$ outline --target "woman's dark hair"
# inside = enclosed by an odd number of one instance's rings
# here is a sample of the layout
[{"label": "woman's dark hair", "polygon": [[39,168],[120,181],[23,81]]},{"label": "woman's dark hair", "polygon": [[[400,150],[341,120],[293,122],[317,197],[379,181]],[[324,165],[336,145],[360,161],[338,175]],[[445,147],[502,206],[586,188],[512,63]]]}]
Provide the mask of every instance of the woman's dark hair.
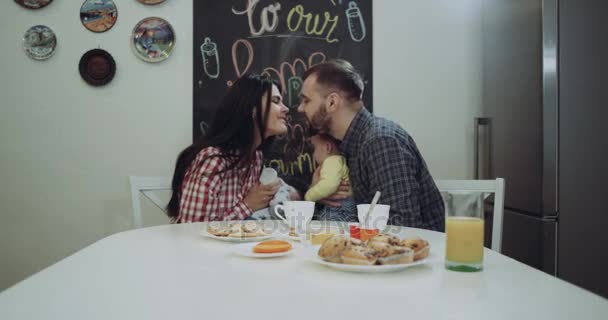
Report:
[{"label": "woman's dark hair", "polygon": [[[228,160],[229,164],[224,171],[249,163],[254,157],[252,151],[254,147],[254,129],[258,130],[264,143],[264,134],[270,109],[272,86],[276,85],[280,90],[278,83],[269,77],[251,74],[246,74],[234,82],[218,106],[215,116],[206,133],[179,154],[177,159],[172,182],[172,195],[167,207],[167,213],[170,218],[177,219],[179,211],[182,184],[186,172],[201,150],[207,147],[218,147],[223,152],[218,156]],[[264,94],[266,94],[265,108],[260,107],[260,103]],[[255,109],[256,129],[252,117]]]}]

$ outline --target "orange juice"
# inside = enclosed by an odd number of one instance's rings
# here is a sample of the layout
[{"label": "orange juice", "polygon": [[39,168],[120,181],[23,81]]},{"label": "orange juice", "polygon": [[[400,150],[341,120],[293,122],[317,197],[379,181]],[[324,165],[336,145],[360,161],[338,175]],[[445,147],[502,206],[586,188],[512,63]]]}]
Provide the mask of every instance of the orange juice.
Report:
[{"label": "orange juice", "polygon": [[446,220],[446,259],[451,266],[460,264],[465,265],[474,265],[478,266],[478,270],[481,269],[481,264],[483,260],[484,222],[481,218],[461,217],[448,217]]},{"label": "orange juice", "polygon": [[370,229],[360,228],[359,235],[359,239],[362,241],[366,241],[374,237],[379,234],[379,229]]}]

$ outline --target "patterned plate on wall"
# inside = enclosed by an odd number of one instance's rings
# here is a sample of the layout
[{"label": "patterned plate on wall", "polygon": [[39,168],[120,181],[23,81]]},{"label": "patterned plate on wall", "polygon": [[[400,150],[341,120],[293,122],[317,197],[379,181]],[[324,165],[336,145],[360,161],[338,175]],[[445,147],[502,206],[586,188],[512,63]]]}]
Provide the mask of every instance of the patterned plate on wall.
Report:
[{"label": "patterned plate on wall", "polygon": [[117,19],[118,14],[116,6],[113,0],[85,0],[80,9],[80,19],[84,27],[93,32],[99,33],[107,31],[113,27]]},{"label": "patterned plate on wall", "polygon": [[28,9],[38,9],[42,8],[46,6],[52,2],[52,0],[15,0],[15,2],[19,4],[21,6]]},{"label": "patterned plate on wall", "polygon": [[136,0],[139,2],[146,5],[156,5],[164,2],[166,0]]},{"label": "patterned plate on wall", "polygon": [[28,29],[23,36],[23,47],[27,55],[31,58],[37,60],[45,60],[49,58],[54,54],[57,44],[57,39],[55,34],[49,27],[42,25],[37,25]]},{"label": "patterned plate on wall", "polygon": [[164,19],[157,17],[148,17],[140,21],[134,28],[132,33],[131,46],[135,55],[146,62],[159,62],[168,58],[173,50],[175,45],[175,34],[171,25]]},{"label": "patterned plate on wall", "polygon": [[79,64],[79,72],[84,81],[93,86],[103,86],[110,82],[114,77],[116,70],[116,65],[112,56],[106,51],[102,49],[92,49],[84,54],[81,58]]}]

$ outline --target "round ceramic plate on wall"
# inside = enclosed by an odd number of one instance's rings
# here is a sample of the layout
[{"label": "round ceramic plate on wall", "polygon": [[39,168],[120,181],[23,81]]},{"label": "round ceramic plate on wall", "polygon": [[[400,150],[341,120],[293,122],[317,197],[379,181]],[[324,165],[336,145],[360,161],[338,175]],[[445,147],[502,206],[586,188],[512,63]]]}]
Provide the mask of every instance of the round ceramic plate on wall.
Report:
[{"label": "round ceramic plate on wall", "polygon": [[146,5],[156,5],[164,2],[166,0],[136,0],[139,2]]},{"label": "round ceramic plate on wall", "polygon": [[51,57],[55,51],[57,43],[56,35],[49,27],[42,25],[37,25],[28,29],[23,36],[23,47],[27,55],[31,58],[37,60],[45,60]]},{"label": "round ceramic plate on wall", "polygon": [[173,50],[175,45],[175,34],[171,25],[164,19],[156,17],[149,17],[140,21],[133,30],[131,42],[132,49],[135,55],[146,62],[159,62],[168,58]]},{"label": "round ceramic plate on wall", "polygon": [[15,0],[15,2],[19,4],[19,5],[28,9],[38,9],[42,8],[46,6],[52,2],[52,0]]},{"label": "round ceramic plate on wall", "polygon": [[113,27],[117,19],[118,14],[116,6],[113,0],[85,0],[80,9],[80,18],[84,27],[93,32],[99,33],[107,31]]},{"label": "round ceramic plate on wall", "polygon": [[108,84],[114,77],[116,70],[116,65],[112,56],[106,51],[102,49],[92,49],[84,54],[81,58],[79,64],[79,72],[84,81],[93,86],[102,86]]}]

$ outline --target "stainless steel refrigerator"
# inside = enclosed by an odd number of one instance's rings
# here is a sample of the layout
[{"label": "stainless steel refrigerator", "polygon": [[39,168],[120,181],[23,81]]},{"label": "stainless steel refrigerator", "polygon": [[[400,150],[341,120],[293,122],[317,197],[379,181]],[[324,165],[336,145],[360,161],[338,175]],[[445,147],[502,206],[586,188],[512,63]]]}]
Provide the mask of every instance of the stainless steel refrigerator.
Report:
[{"label": "stainless steel refrigerator", "polygon": [[502,253],[522,262],[602,295],[608,297],[608,49],[608,0],[484,0],[482,13],[483,55],[483,115],[475,119],[477,139],[476,170],[479,178],[502,177],[506,179],[505,207],[503,225]]}]

